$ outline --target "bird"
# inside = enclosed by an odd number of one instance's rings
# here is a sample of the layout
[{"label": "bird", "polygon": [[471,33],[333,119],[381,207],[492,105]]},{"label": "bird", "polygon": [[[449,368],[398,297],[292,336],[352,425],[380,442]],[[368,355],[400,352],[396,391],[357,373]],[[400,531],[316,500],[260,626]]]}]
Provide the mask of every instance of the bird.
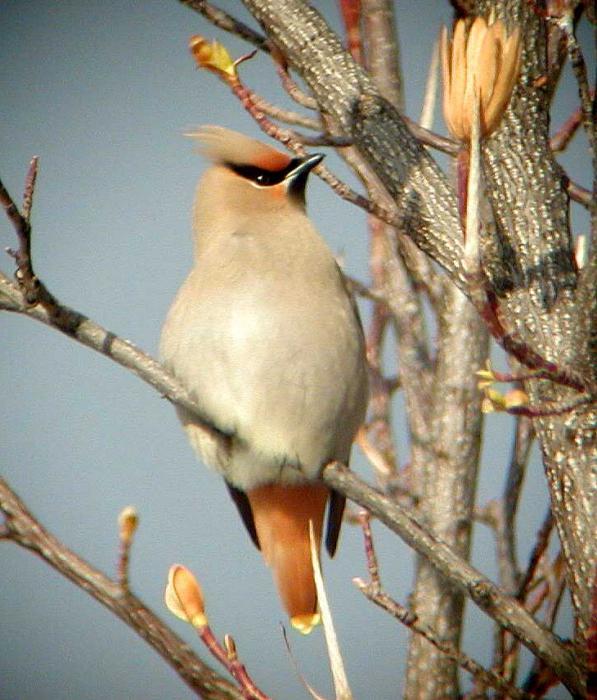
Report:
[{"label": "bird", "polygon": [[306,635],[320,620],[310,552],[309,521],[320,553],[324,518],[327,508],[326,547],[331,557],[335,554],[346,498],[321,482],[322,467],[335,460],[348,464],[353,439],[364,418],[369,396],[364,336],[358,311],[345,279],[331,251],[306,214],[305,189],[309,173],[324,158],[320,153],[296,158],[266,144],[220,126],[204,126],[192,134],[210,165],[199,180],[193,210],[194,258],[191,270],[171,305],[161,332],[160,355],[164,366],[180,381],[201,410],[201,419],[183,408],[176,409],[190,442],[200,459],[221,474],[252,540],[271,569],[281,600],[293,627]]}]

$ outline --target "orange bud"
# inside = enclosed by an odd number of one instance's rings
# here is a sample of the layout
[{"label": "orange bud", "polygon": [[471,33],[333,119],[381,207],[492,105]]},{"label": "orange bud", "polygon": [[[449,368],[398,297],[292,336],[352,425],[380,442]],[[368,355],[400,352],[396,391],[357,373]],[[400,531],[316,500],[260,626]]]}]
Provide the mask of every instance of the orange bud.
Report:
[{"label": "orange bud", "polygon": [[529,396],[523,390],[519,389],[510,389],[504,396],[504,402],[507,409],[528,405],[529,401]]},{"label": "orange bud", "polygon": [[474,102],[478,98],[481,129],[481,135],[486,137],[496,129],[507,107],[519,74],[521,47],[520,32],[517,27],[508,37],[503,23],[498,20],[489,25],[483,17],[476,17],[467,30],[467,22],[463,19],[456,22],[452,40],[448,38],[447,30],[443,28],[440,39],[443,79],[443,105],[445,122],[451,134],[462,142],[468,142],[471,136]]},{"label": "orange bud", "polygon": [[128,545],[131,541],[138,526],[139,518],[136,509],[132,506],[126,506],[121,512],[118,517],[119,531],[120,540]]},{"label": "orange bud", "polygon": [[172,565],[169,571],[168,581],[164,596],[165,604],[174,615],[198,628],[205,627],[208,623],[205,613],[203,593],[198,582],[190,570],[181,565]]},{"label": "orange bud", "polygon": [[198,66],[210,70],[215,73],[220,77],[225,79],[236,76],[236,68],[235,64],[227,50],[223,45],[214,40],[211,43],[204,38],[198,35],[193,35],[189,41],[189,48]]}]

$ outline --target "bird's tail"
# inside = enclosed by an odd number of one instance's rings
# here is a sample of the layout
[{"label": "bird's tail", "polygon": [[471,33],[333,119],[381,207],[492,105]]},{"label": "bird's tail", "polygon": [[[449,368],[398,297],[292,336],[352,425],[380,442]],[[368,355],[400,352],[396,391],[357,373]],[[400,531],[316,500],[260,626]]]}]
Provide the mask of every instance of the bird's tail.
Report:
[{"label": "bird's tail", "polygon": [[309,521],[313,522],[315,540],[319,551],[325,510],[329,492],[322,484],[305,484],[296,486],[266,485],[252,490],[247,493],[250,502],[260,547],[266,562],[272,569],[281,599],[294,627],[306,635],[320,621],[317,609],[317,597],[311,562],[309,530]]}]

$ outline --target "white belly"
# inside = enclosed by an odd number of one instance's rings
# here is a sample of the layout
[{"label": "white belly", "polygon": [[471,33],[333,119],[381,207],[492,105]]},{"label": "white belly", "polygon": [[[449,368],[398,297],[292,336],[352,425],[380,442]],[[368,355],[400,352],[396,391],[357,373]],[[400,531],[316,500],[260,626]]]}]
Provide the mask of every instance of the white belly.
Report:
[{"label": "white belly", "polygon": [[221,279],[201,280],[201,269],[191,272],[173,305],[162,333],[161,353],[166,365],[183,383],[219,428],[235,435],[230,452],[217,450],[217,445],[184,411],[180,414],[192,444],[206,462],[223,473],[230,483],[244,490],[273,481],[293,482],[317,477],[323,465],[332,458],[347,461],[354,433],[362,419],[365,402],[366,384],[362,338],[357,319],[337,274],[329,275],[329,288],[312,289],[304,280],[288,279],[283,301],[273,295],[274,280],[249,273],[239,284],[230,285],[224,270]]}]

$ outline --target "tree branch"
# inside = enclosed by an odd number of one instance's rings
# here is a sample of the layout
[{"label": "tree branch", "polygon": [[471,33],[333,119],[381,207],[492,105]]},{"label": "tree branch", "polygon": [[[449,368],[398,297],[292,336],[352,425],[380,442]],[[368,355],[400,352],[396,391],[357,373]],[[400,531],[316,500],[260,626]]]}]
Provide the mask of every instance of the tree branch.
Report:
[{"label": "tree branch", "polygon": [[445,656],[472,675],[481,688],[491,687],[501,691],[509,697],[519,700],[531,700],[531,696],[508,683],[493,671],[486,669],[472,658],[458,650],[457,646],[447,641],[440,636],[435,629],[421,623],[417,615],[385,593],[382,589],[378,565],[371,533],[368,514],[360,517],[365,540],[365,548],[367,559],[367,566],[370,577],[368,584],[358,577],[352,581],[367,598],[394,617],[411,630],[422,637]]},{"label": "tree branch", "polygon": [[90,595],[121,619],[152,646],[177,673],[192,690],[209,700],[242,700],[242,695],[237,688],[200,660],[190,649],[189,645],[172,632],[142,601],[79,557],[43,528],[4,480],[0,479],[0,509],[5,515],[6,538],[34,552],[56,570]]},{"label": "tree branch", "polygon": [[424,527],[410,510],[398,504],[361,480],[346,467],[336,462],[325,467],[322,476],[324,482],[366,509],[400,537],[419,554],[425,557],[450,581],[464,591],[478,607],[514,635],[537,656],[550,666],[572,693],[582,697],[584,692],[581,670],[573,653],[557,637],[537,623],[531,615],[513,598],[501,592],[499,588],[457,554],[433,533]]}]

